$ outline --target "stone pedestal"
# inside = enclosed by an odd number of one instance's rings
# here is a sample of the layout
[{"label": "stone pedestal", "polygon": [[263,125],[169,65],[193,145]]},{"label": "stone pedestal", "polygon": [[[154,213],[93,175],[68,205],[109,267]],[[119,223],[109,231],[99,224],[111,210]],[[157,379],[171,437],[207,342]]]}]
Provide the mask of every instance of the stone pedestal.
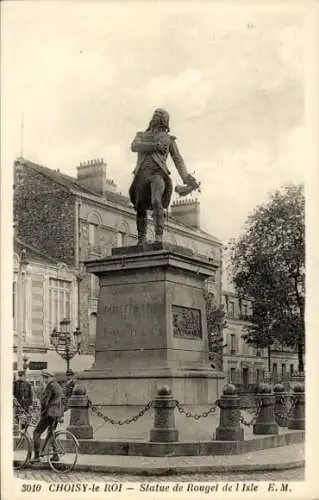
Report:
[{"label": "stone pedestal", "polygon": [[240,399],[236,391],[236,389],[233,385],[229,384],[224,387],[223,394],[219,401],[218,405],[220,408],[220,423],[216,430],[216,440],[225,441],[244,441],[244,430],[240,426]]},{"label": "stone pedestal", "polygon": [[74,388],[72,395],[68,403],[71,411],[70,420],[70,424],[67,429],[74,434],[77,438],[88,439],[93,439],[93,429],[91,425],[89,420],[88,401],[88,397],[86,393],[86,389],[77,384]]},{"label": "stone pedestal", "polygon": [[153,402],[153,406],[155,410],[154,421],[154,426],[150,432],[150,442],[174,442],[178,441],[178,431],[175,426],[174,409],[175,411],[176,403],[169,387],[165,386],[159,388],[156,398]]},{"label": "stone pedestal", "polygon": [[257,394],[257,403],[261,405],[256,421],[253,427],[253,433],[258,435],[262,434],[267,435],[278,434],[278,425],[275,419],[274,409],[275,407],[275,395],[271,391],[271,387],[265,383],[260,389],[260,393]]},{"label": "stone pedestal", "polygon": [[303,384],[296,384],[294,388],[293,393],[292,399],[294,407],[293,407],[291,416],[289,420],[288,429],[295,430],[305,430],[305,390]]},{"label": "stone pedestal", "polygon": [[86,263],[87,271],[98,276],[100,281],[100,293],[98,310],[95,361],[91,369],[82,373],[81,378],[87,389],[89,397],[94,403],[110,405],[143,405],[156,396],[156,391],[159,386],[168,385],[177,400],[189,404],[202,404],[213,403],[220,394],[225,374],[212,370],[208,358],[208,343],[204,294],[204,280],[216,273],[217,265],[209,259],[196,257],[189,250],[162,245],[151,245],[143,248],[133,247],[114,249],[113,256]]}]

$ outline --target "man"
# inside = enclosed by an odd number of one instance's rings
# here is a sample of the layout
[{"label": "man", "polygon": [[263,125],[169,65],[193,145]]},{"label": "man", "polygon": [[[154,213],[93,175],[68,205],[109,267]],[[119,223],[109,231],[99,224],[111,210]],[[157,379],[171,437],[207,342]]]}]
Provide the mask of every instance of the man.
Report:
[{"label": "man", "polygon": [[18,380],[14,381],[13,388],[13,392],[14,396],[25,411],[29,412],[33,402],[32,388],[30,383],[26,380],[25,371],[21,370],[18,373]]},{"label": "man", "polygon": [[[63,415],[62,396],[62,390],[54,377],[54,374],[48,371],[44,370],[42,374],[45,389],[41,398],[41,415],[40,420],[34,430],[33,438],[34,440],[34,461],[39,461],[40,459],[41,436],[46,429],[48,429],[46,440],[51,436],[52,432],[57,426],[59,419],[61,419]],[[58,461],[59,457],[55,449],[51,460]]]},{"label": "man", "polygon": [[172,182],[170,178],[170,173],[166,165],[166,160],[170,154],[179,173],[183,181],[183,183],[194,188],[198,187],[194,178],[188,173],[182,157],[179,152],[176,142],[176,137],[169,135],[169,114],[164,110],[159,108],[155,110],[149,126],[145,132],[138,132],[131,146],[131,151],[138,153],[137,164],[134,172],[134,178],[129,191],[131,201],[137,213],[136,220],[138,235],[138,244],[141,245],[146,242],[147,222],[147,210],[153,209],[153,217],[155,228],[155,242],[161,242],[163,237],[164,225],[164,209],[168,209],[172,193]]},{"label": "man", "polygon": [[68,402],[72,395],[76,382],[76,377],[73,371],[69,369],[66,373],[67,377],[67,381],[65,385],[64,392],[64,411],[68,411]]}]

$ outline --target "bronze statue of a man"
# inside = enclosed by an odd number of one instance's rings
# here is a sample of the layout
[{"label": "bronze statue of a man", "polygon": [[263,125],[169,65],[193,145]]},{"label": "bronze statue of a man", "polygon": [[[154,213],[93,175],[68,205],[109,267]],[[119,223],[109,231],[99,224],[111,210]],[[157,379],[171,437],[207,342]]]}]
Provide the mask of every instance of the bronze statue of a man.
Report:
[{"label": "bronze statue of a man", "polygon": [[172,193],[172,182],[170,178],[170,173],[166,165],[166,161],[170,153],[179,174],[187,188],[180,187],[176,191],[183,195],[199,187],[193,176],[188,173],[183,159],[178,149],[176,142],[176,137],[169,134],[169,115],[164,109],[156,109],[146,131],[142,132],[137,132],[136,136],[131,145],[131,150],[138,154],[136,167],[134,171],[134,178],[129,191],[131,201],[136,211],[136,219],[138,235],[138,244],[142,245],[146,241],[147,223],[147,210],[153,210],[153,217],[155,229],[155,242],[162,242],[164,227],[164,209],[168,209]]}]

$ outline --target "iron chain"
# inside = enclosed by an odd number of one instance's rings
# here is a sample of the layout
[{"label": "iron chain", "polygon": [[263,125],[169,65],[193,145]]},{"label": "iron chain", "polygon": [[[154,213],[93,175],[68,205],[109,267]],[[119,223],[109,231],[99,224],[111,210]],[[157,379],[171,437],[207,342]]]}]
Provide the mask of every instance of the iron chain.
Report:
[{"label": "iron chain", "polygon": [[195,418],[193,419],[198,420],[201,418],[205,418],[209,416],[211,414],[215,414],[216,410],[218,406],[218,400],[215,401],[212,407],[200,414],[196,414],[187,409],[184,409],[181,405],[178,400],[174,400],[176,401],[176,407],[179,413],[186,416],[188,418]]},{"label": "iron chain", "polygon": [[262,402],[257,400],[256,405],[253,411],[253,415],[251,420],[246,420],[243,415],[240,415],[240,423],[244,425],[249,427],[255,423],[260,413],[262,405]]},{"label": "iron chain", "polygon": [[109,423],[113,425],[117,425],[121,426],[127,424],[131,424],[129,423],[135,422],[147,412],[151,407],[153,402],[149,401],[139,412],[139,413],[133,416],[127,418],[123,420],[116,420],[111,418],[106,415],[105,415],[98,409],[97,405],[94,405],[89,399],[88,405],[92,412],[96,414],[99,418],[103,419],[105,423]]}]

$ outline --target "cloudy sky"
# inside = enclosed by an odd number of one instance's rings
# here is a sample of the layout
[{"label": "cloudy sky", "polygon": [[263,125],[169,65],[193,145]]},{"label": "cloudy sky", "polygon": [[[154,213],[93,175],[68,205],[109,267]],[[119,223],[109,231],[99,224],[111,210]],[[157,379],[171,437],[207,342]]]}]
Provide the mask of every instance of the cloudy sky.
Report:
[{"label": "cloudy sky", "polygon": [[195,171],[203,186],[200,198],[203,228],[225,241],[238,234],[249,212],[267,198],[267,193],[287,182],[302,182],[304,173],[304,19],[301,11],[277,3],[277,7],[230,5],[226,8],[212,2],[170,1],[72,2],[64,1],[16,2],[6,4],[4,57],[7,130],[7,160],[10,164],[21,151],[21,116],[24,114],[23,157],[76,176],[76,166],[82,161],[102,157],[108,162],[108,175],[114,179],[122,193],[127,193],[135,160],[129,146],[136,131],[145,129],[155,107],[165,107],[171,115],[171,130],[177,137],[179,148],[190,171]]}]

